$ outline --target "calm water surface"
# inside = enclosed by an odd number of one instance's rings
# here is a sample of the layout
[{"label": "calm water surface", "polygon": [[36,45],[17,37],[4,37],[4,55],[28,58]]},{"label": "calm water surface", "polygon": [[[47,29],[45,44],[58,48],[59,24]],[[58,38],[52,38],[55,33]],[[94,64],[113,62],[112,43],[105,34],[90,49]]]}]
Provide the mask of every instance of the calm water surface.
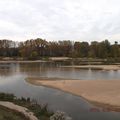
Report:
[{"label": "calm water surface", "polygon": [[[31,97],[32,99],[36,99],[39,103],[44,104],[48,103],[49,108],[56,111],[57,110],[63,111],[69,114],[73,119],[74,120],[120,120],[120,113],[114,112],[102,112],[102,109],[94,106],[89,103],[83,99],[83,98],[66,93],[62,92],[58,90],[40,86],[35,86],[28,83],[25,80],[26,77],[51,77],[64,78],[88,80],[95,80],[102,79],[107,80],[116,79],[120,79],[120,71],[111,71],[91,70],[85,70],[70,68],[62,68],[60,63],[33,63],[24,63],[18,64],[10,63],[12,64],[8,64],[0,65],[0,92],[4,92],[13,93],[17,96],[20,97],[22,96],[27,97]],[[100,111],[98,112],[93,112],[91,111],[95,108],[96,108]]]}]

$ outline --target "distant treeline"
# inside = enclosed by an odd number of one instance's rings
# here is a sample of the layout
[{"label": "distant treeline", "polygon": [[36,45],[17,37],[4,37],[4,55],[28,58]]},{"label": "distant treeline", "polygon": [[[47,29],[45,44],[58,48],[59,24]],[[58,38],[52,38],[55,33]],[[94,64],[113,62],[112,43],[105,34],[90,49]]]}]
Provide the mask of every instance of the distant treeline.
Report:
[{"label": "distant treeline", "polygon": [[42,57],[55,57],[60,56],[58,57],[63,56],[70,57],[78,57],[85,58],[83,57],[90,58],[120,58],[120,46],[117,41],[113,44],[109,44],[111,43],[107,40],[105,40],[101,42],[94,41],[89,44],[88,42],[74,42],[69,40],[59,41],[54,42],[56,41],[47,42],[46,40],[39,38],[35,39],[27,40],[23,42],[17,42],[9,40],[0,40],[0,56],[3,57],[21,57],[29,59],[38,59]]}]

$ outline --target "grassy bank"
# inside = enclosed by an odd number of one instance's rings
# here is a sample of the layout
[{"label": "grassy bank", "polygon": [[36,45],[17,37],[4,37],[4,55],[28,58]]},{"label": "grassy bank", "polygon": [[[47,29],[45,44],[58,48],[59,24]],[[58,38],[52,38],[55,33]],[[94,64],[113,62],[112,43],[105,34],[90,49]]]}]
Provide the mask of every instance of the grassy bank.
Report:
[{"label": "grassy bank", "polygon": [[[21,97],[23,98],[18,98],[12,94],[0,93],[0,101],[8,101],[20,106],[22,106],[26,108],[32,112],[33,112],[36,117],[41,120],[49,120],[50,116],[54,115],[53,114],[53,112],[49,110],[47,104],[45,105],[41,105],[36,102],[38,101],[32,100],[29,98],[25,98]],[[13,118],[12,120],[14,120]]]},{"label": "grassy bank", "polygon": [[30,120],[28,119],[22,114],[16,111],[14,111],[2,106],[0,106],[0,120]]}]

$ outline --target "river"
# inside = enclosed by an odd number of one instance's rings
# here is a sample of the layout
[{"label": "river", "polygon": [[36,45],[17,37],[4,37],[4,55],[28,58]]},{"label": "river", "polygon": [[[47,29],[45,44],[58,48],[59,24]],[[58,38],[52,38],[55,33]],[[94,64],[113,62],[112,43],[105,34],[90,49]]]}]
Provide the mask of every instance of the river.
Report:
[{"label": "river", "polygon": [[88,69],[86,70],[71,68],[65,68],[61,67],[62,63],[57,63],[51,62],[53,63],[44,62],[40,62],[42,63],[18,63],[2,64],[0,67],[0,92],[13,93],[18,97],[29,97],[32,99],[36,100],[41,104],[45,104],[47,103],[49,108],[52,110],[56,111],[57,110],[66,112],[69,115],[74,119],[72,120],[120,120],[120,113],[107,111],[108,112],[104,112],[102,108],[99,108],[93,105],[87,101],[80,97],[67,93],[54,89],[41,86],[35,86],[30,84],[25,81],[25,78],[30,77],[44,77],[65,78],[69,79],[90,80],[98,80],[102,79],[107,80],[119,79],[120,77],[120,71],[114,71],[92,70]]}]

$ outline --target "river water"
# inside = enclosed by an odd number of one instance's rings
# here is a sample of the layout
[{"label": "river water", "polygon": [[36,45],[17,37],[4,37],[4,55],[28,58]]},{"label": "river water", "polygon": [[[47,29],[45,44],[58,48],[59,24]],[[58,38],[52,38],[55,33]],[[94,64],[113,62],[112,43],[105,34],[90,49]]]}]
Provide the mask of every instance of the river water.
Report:
[{"label": "river water", "polygon": [[29,97],[36,100],[41,104],[45,104],[47,103],[49,108],[52,110],[57,111],[57,110],[66,112],[67,114],[73,118],[73,120],[120,120],[120,113],[107,111],[108,112],[104,112],[102,108],[99,108],[91,104],[82,98],[71,94],[67,93],[54,89],[41,86],[35,86],[30,84],[25,81],[25,78],[30,77],[43,77],[64,78],[72,79],[87,80],[98,80],[102,79],[107,80],[120,79],[120,71],[114,71],[90,70],[91,69],[86,70],[71,68],[63,68],[60,63],[48,63],[42,62],[44,63],[15,63],[5,64],[0,65],[0,92],[14,93],[16,96],[21,97],[21,96],[25,97]]}]

